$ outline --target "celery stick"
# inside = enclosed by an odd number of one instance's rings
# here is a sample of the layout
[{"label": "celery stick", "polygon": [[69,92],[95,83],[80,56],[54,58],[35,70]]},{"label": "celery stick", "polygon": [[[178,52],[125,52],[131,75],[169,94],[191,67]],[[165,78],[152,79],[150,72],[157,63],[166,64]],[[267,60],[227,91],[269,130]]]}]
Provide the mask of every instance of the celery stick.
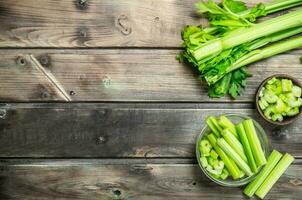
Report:
[{"label": "celery stick", "polygon": [[254,180],[250,183],[248,185],[244,190],[243,193],[249,197],[251,197],[256,191],[276,165],[278,163],[282,156],[282,154],[275,150],[273,150],[273,151],[268,158],[268,161],[264,168],[261,171]]},{"label": "celery stick", "polygon": [[235,161],[235,162],[239,167],[240,168],[249,176],[253,175],[253,174],[250,168],[245,161],[241,159],[241,158],[232,148],[223,138],[218,138],[217,141],[217,143],[226,154]]},{"label": "celery stick", "polygon": [[274,168],[265,180],[257,190],[255,193],[259,198],[263,199],[265,196],[285,171],[294,160],[294,157],[287,153],[286,153]]},{"label": "celery stick", "polygon": [[233,135],[237,137],[238,139],[238,134],[237,134],[235,126],[226,116],[222,115],[220,117],[219,115],[218,121],[219,125],[225,129],[229,129]]},{"label": "celery stick", "polygon": [[251,149],[250,145],[248,141],[248,139],[245,132],[244,127],[242,123],[241,123],[236,126],[237,132],[238,134],[244,149],[245,154],[248,160],[248,163],[253,173],[258,171],[258,169],[255,162]]},{"label": "celery stick", "polygon": [[211,116],[209,117],[208,117],[206,121],[207,125],[208,125],[215,135],[219,137],[220,135],[220,133],[222,129],[219,125],[215,117]]},{"label": "celery stick", "polygon": [[265,164],[266,163],[266,159],[263,151],[259,140],[252,120],[253,119],[243,120],[243,125],[248,139],[251,149],[257,165],[259,167]]},{"label": "celery stick", "polygon": [[238,139],[229,131],[231,130],[225,129],[221,132],[221,133],[223,137],[226,141],[239,156],[247,163],[248,163],[248,160],[244,152],[244,150],[242,145]]},{"label": "celery stick", "polygon": [[233,178],[233,179],[237,179],[240,178],[240,171],[239,169],[233,160],[228,157],[224,152],[216,143],[217,141],[215,136],[213,135],[215,134],[208,134],[207,137],[213,147],[218,154],[222,161],[224,162],[225,166],[228,170],[230,174]]}]

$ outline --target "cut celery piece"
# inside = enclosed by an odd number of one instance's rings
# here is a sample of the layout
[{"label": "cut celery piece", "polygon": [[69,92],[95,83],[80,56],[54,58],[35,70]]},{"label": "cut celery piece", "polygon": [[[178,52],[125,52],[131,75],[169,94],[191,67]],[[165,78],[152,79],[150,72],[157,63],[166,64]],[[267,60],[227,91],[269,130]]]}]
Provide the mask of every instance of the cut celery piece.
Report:
[{"label": "cut celery piece", "polygon": [[216,160],[218,159],[214,159],[211,157],[207,157],[208,164],[211,166],[213,166],[215,161]]},{"label": "cut celery piece", "polygon": [[219,170],[213,169],[213,167],[208,165],[205,169],[210,173],[216,175],[220,175],[222,173],[222,169],[220,170],[221,169],[217,169]]},{"label": "cut celery piece", "polygon": [[220,135],[220,133],[222,129],[219,125],[215,117],[211,116],[209,117],[208,117],[206,121],[207,125],[208,125],[215,135],[219,137]]},{"label": "cut celery piece", "polygon": [[275,121],[279,121],[279,122],[283,121],[283,115],[278,113],[279,114],[276,114],[272,115],[272,120]]},{"label": "cut celery piece", "polygon": [[248,163],[248,161],[246,155],[245,155],[243,147],[239,140],[231,133],[229,129],[224,129],[221,133],[226,142],[230,145],[235,152],[247,163]]},{"label": "cut celery piece", "polygon": [[220,176],[221,179],[224,180],[227,178],[228,178],[229,174],[228,170],[225,168],[222,170],[222,172]]},{"label": "cut celery piece", "polygon": [[211,177],[216,178],[214,179],[219,179],[220,177],[220,175],[218,175],[210,173]]},{"label": "cut celery piece", "polygon": [[297,86],[293,86],[292,90],[292,94],[296,97],[301,97],[302,93],[302,89],[301,88]]},{"label": "cut celery piece", "polygon": [[288,102],[287,102],[290,107],[300,107],[302,104],[302,99],[300,98],[295,98],[293,99],[289,99]]},{"label": "cut celery piece", "polygon": [[218,138],[217,141],[217,143],[221,148],[230,158],[234,160],[234,161],[238,166],[243,171],[249,176],[253,175],[253,174],[250,168],[247,164],[232,148],[223,138]]},{"label": "cut celery piece", "polygon": [[286,105],[281,99],[278,99],[276,104],[275,107],[275,115],[277,113],[281,113],[285,111],[287,106]]},{"label": "cut celery piece", "polygon": [[271,119],[272,115],[273,115],[274,107],[275,106],[271,105],[269,106],[264,110],[264,114],[266,118]]},{"label": "cut celery piece", "polygon": [[210,154],[211,148],[212,150],[212,145],[210,143],[207,139],[202,139],[199,144],[199,149],[202,156],[209,156]]},{"label": "cut celery piece", "polygon": [[273,150],[273,151],[268,158],[267,164],[265,166],[253,181],[250,183],[248,185],[244,190],[243,193],[249,197],[253,196],[256,191],[267,177],[282,157],[282,154],[275,150]]},{"label": "cut celery piece", "polygon": [[208,166],[207,158],[205,156],[201,156],[203,157],[200,157],[200,160],[201,164],[204,168]]},{"label": "cut celery piece", "polygon": [[257,165],[259,167],[265,164],[266,163],[266,159],[263,151],[258,137],[252,119],[248,119],[243,121],[243,125],[249,142],[251,149]]},{"label": "cut celery piece", "polygon": [[297,115],[300,111],[298,107],[294,107],[296,108],[293,108],[286,112],[287,116],[293,116]]},{"label": "cut celery piece", "polygon": [[265,92],[263,98],[269,103],[273,103],[277,102],[278,98],[278,97],[273,91],[269,90],[265,90]]},{"label": "cut celery piece", "polygon": [[235,126],[226,116],[222,115],[221,116],[220,115],[218,119],[218,123],[222,128],[227,129],[229,129],[234,136],[238,138],[238,134],[237,134]]},{"label": "cut celery piece", "polygon": [[213,165],[213,168],[216,170],[221,170],[222,171],[224,167],[224,165],[223,161],[219,161]]},{"label": "cut celery piece", "polygon": [[278,163],[269,174],[267,177],[255,193],[259,198],[263,199],[268,192],[290,165],[294,160],[294,157],[287,153],[281,158],[281,159]]},{"label": "cut celery piece", "polygon": [[259,107],[260,105],[261,110],[263,110],[269,106],[268,102],[263,98],[262,98],[258,101],[259,103]]},{"label": "cut celery piece", "polygon": [[281,80],[282,88],[283,92],[291,92],[292,90],[293,84],[291,80],[287,79],[283,79]]},{"label": "cut celery piece", "polygon": [[233,178],[233,179],[237,179],[240,178],[240,171],[238,167],[233,160],[229,158],[221,148],[217,145],[217,141],[215,135],[213,134],[208,134],[207,137],[211,144],[214,148],[223,162],[224,162],[225,166],[228,170]]},{"label": "cut celery piece", "polygon": [[277,77],[274,77],[267,81],[268,85],[269,83],[270,85],[275,83],[277,79],[275,78]]},{"label": "cut celery piece", "polygon": [[248,160],[248,162],[249,166],[254,173],[258,171],[258,169],[255,162],[250,145],[247,137],[246,134],[244,127],[242,123],[241,123],[236,126],[236,127],[240,140],[244,149],[245,154]]},{"label": "cut celery piece", "polygon": [[213,159],[217,159],[218,158],[218,154],[217,153],[213,148],[210,153],[210,155]]}]

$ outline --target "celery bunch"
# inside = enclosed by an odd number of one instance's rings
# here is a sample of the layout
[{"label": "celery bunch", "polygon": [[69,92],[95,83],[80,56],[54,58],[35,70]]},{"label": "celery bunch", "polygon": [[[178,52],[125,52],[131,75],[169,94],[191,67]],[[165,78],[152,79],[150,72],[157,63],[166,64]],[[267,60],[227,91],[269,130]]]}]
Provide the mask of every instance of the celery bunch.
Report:
[{"label": "celery bunch", "polygon": [[[298,10],[260,23],[255,23],[257,18],[281,10],[296,6],[302,4],[302,0],[278,0],[268,4],[259,4],[249,10],[243,2],[231,0],[222,0],[221,4],[216,4],[213,0],[206,1],[202,1],[196,4],[197,9],[199,13],[206,14],[211,26],[207,28],[199,26],[186,26],[182,32],[183,44],[185,50],[177,57],[181,61],[186,60],[191,63],[199,70],[201,78],[205,80],[209,86],[209,97],[220,97],[228,93],[234,98],[240,95],[241,91],[246,85],[245,79],[251,75],[246,71],[245,66],[253,62],[302,46],[302,35],[299,39],[283,40],[294,35],[299,35],[302,31],[302,10]],[[281,43],[275,43],[281,40]]]}]

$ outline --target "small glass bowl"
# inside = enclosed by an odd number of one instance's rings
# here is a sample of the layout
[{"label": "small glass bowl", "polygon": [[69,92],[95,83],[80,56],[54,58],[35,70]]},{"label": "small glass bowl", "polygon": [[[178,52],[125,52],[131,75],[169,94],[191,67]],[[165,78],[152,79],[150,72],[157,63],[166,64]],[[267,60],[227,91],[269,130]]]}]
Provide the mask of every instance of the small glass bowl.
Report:
[{"label": "small glass bowl", "polygon": [[[209,179],[218,184],[223,186],[234,187],[238,187],[247,184],[253,180],[261,170],[261,168],[252,176],[248,177],[244,177],[240,179],[234,180],[230,177],[224,180],[220,179],[217,179],[211,176],[207,170],[203,167],[200,161],[200,157],[201,155],[199,151],[199,143],[202,138],[207,134],[211,132],[209,127],[207,126],[209,125],[205,125],[198,137],[196,143],[196,156],[199,166],[203,172]],[[266,133],[259,123],[258,123],[254,120],[253,120],[257,134],[259,139],[266,158],[268,157],[269,151],[269,145]],[[251,117],[239,114],[223,114],[227,117],[234,123],[237,124],[246,119],[251,119]]]}]

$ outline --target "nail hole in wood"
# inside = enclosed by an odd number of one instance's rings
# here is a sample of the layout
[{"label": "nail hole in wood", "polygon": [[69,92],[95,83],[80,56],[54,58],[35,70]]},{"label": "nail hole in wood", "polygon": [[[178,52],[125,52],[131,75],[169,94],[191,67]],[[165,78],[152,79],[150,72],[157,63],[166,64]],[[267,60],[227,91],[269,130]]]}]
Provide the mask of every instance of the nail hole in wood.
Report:
[{"label": "nail hole in wood", "polygon": [[155,21],[159,21],[159,17],[155,17],[154,21],[155,19]]},{"label": "nail hole in wood", "polygon": [[97,141],[99,144],[103,144],[106,143],[107,140],[106,137],[102,136],[99,136],[97,140]]},{"label": "nail hole in wood", "polygon": [[41,94],[41,97],[44,98],[44,99],[49,97],[49,93],[47,91],[43,91]]},{"label": "nail hole in wood", "polygon": [[24,66],[28,63],[27,62],[25,58],[20,56],[21,57],[18,57],[16,61],[18,65]]},{"label": "nail hole in wood", "polygon": [[191,184],[195,186],[195,185],[198,183],[194,182]]},{"label": "nail hole in wood", "polygon": [[87,0],[76,0],[76,2],[75,3],[77,8],[81,10],[83,10],[87,8],[88,7],[88,3]]},{"label": "nail hole in wood", "polygon": [[46,55],[42,55],[44,56],[41,56],[39,60],[40,60],[41,65],[46,66],[50,65],[49,64],[49,60],[50,60],[48,56]]}]

